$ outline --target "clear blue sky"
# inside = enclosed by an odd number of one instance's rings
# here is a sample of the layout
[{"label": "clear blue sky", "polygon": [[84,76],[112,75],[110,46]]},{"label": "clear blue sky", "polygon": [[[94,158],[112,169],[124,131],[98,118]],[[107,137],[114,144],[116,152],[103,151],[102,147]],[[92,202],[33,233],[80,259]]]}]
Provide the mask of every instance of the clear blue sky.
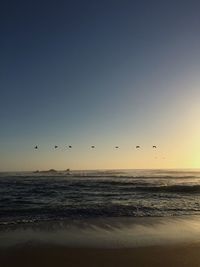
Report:
[{"label": "clear blue sky", "polygon": [[[0,25],[1,29],[0,60],[0,170],[15,170],[55,168],[64,169],[69,167],[77,169],[111,168],[200,167],[197,150],[200,146],[199,138],[200,130],[199,124],[200,112],[200,5],[200,1],[141,1],[122,0],[60,1],[24,1],[11,1],[0,2]],[[140,155],[133,149],[138,143],[144,147]],[[159,148],[156,157],[151,150],[152,144],[158,144]],[[73,144],[73,151],[64,151],[64,145]],[[98,149],[93,153],[87,148],[94,143]],[[112,148],[117,144],[122,148],[118,154]],[[54,144],[60,146],[56,152],[52,148]],[[39,145],[38,152],[33,149],[35,144]]]}]

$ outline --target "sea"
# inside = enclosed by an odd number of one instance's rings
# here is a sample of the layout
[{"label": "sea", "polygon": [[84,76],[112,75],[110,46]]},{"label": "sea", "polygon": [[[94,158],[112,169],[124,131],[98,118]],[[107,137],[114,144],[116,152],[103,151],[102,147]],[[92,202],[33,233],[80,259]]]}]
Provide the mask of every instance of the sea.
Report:
[{"label": "sea", "polygon": [[200,170],[94,170],[96,171],[40,172],[28,172],[0,173],[0,225],[19,224],[31,222],[35,222],[62,221],[68,219],[83,219],[104,218],[119,217],[117,218],[130,217],[164,217],[194,215],[200,215]]},{"label": "sea", "polygon": [[200,170],[111,170],[79,171],[51,171],[47,172],[26,172],[0,173],[0,249],[33,244],[55,244],[70,247],[125,248],[157,245],[193,243],[200,242]]}]

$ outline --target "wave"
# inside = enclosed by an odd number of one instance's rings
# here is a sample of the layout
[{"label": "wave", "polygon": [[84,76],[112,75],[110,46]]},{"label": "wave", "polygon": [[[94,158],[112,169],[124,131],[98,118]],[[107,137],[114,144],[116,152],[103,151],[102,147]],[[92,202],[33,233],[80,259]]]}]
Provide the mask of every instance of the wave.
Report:
[{"label": "wave", "polygon": [[127,218],[146,218],[165,217],[169,218],[175,216],[200,215],[200,210],[191,208],[191,209],[184,210],[177,208],[168,208],[164,214],[162,208],[144,207],[131,206],[119,205],[112,205],[109,207],[90,207],[74,209],[72,208],[61,210],[51,209],[53,208],[45,209],[16,209],[15,211],[9,210],[0,213],[0,230],[3,225],[21,224],[35,222],[63,222],[69,220],[73,220],[73,222],[78,220],[91,219],[101,219],[116,218],[120,219]]},{"label": "wave", "polygon": [[162,186],[139,186],[134,188],[134,190],[139,191],[159,192],[176,193],[200,193],[200,185],[166,185]]}]

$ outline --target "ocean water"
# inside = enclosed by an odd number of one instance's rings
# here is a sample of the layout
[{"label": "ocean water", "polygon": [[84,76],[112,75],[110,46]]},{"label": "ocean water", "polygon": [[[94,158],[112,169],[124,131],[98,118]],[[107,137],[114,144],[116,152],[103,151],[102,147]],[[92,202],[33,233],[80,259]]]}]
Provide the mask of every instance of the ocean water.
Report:
[{"label": "ocean water", "polygon": [[196,170],[120,170],[114,171],[73,171],[69,173],[64,172],[48,173],[33,173],[29,172],[19,173],[0,173],[0,225],[16,225],[26,223],[49,222],[56,221],[60,222],[68,220],[92,219],[117,218],[121,219],[125,218],[146,217],[165,217],[195,215],[200,215],[200,171]]}]

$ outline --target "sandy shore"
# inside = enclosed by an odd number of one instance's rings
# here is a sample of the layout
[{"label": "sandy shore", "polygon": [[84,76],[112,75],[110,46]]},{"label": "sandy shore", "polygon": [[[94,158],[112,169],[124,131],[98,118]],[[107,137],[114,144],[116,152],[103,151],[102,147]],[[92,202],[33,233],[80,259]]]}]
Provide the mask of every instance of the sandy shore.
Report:
[{"label": "sandy shore", "polygon": [[159,246],[124,249],[118,249],[76,248],[69,248],[62,246],[49,245],[35,246],[29,246],[5,249],[6,248],[0,250],[0,265],[3,267],[41,267],[47,266],[50,267],[59,267],[64,266],[73,267],[77,266],[106,267],[106,266],[113,267],[145,266],[149,267],[153,266],[172,267],[181,267],[185,266],[192,267],[200,266],[200,245],[193,245]]},{"label": "sandy shore", "polygon": [[2,226],[0,230],[0,267],[74,267],[138,267],[142,266],[153,267],[161,266],[162,267],[200,267],[200,217],[191,218],[185,217],[180,218],[143,218],[127,219],[112,218],[101,220],[86,220],[74,221],[25,224],[13,226]]}]

